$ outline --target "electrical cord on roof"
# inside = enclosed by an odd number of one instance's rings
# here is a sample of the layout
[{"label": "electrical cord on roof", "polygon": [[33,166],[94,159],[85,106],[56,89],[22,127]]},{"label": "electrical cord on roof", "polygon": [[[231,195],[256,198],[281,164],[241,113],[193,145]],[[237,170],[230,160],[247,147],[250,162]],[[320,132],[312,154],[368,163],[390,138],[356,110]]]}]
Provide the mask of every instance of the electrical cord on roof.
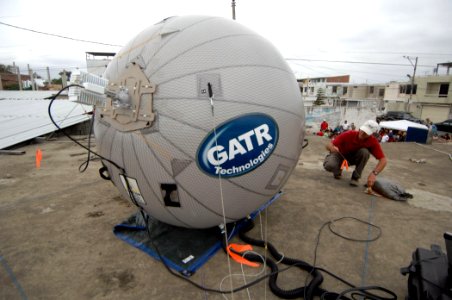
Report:
[{"label": "electrical cord on roof", "polygon": [[[362,299],[383,300],[393,300],[397,299],[397,295],[394,292],[382,287],[374,286],[368,286],[358,287],[329,271],[322,268],[316,267],[317,253],[318,247],[320,243],[320,238],[322,230],[326,227],[335,235],[346,240],[357,242],[371,242],[375,241],[381,237],[382,232],[380,227],[369,222],[353,217],[342,217],[323,223],[318,232],[314,254],[314,269],[324,272],[329,275],[347,285],[352,287],[338,294],[325,291],[320,295],[320,299],[331,299],[330,296],[334,296],[334,299],[350,299],[344,296],[351,292],[355,292],[351,294],[352,299],[357,299],[355,298],[358,294],[360,300]],[[332,226],[340,221],[349,219],[354,220],[372,227],[378,231],[375,237],[367,239],[357,239],[346,236],[337,232]],[[391,296],[387,298],[368,292],[370,290],[376,290],[381,291]]]},{"label": "electrical cord on roof", "polygon": [[[286,271],[298,265],[297,264],[291,265],[287,267],[267,274],[263,276],[258,278],[251,282],[231,290],[220,290],[203,286],[178,273],[174,271],[169,267],[159,249],[151,237],[152,233],[149,227],[149,217],[141,208],[140,211],[141,215],[145,223],[146,228],[150,241],[156,252],[159,259],[170,274],[178,278],[183,280],[197,288],[207,292],[210,292],[222,294],[229,294],[238,292],[249,288],[255,285],[265,279],[269,277]],[[258,255],[258,261],[263,257]],[[248,259],[250,255],[243,255]]]},{"label": "electrical cord on roof", "polygon": [[[146,213],[140,210],[141,215],[145,223],[145,226],[152,245],[156,251],[157,255],[158,255],[159,259],[170,274],[174,276],[187,282],[195,287],[204,291],[223,294],[228,294],[238,292],[242,290],[246,289],[258,283],[268,277],[272,275],[273,273],[266,274],[266,275],[259,278],[247,284],[241,286],[232,290],[221,290],[205,287],[176,272],[171,269],[166,262],[161,253],[159,249],[151,237],[152,233],[149,227],[149,218]],[[280,273],[294,266],[289,266],[288,268],[279,271]]]},{"label": "electrical cord on roof", "polygon": [[[57,128],[59,130],[68,138],[75,143],[84,149],[88,150],[88,157],[92,154],[108,162],[114,166],[120,171],[120,175],[124,176],[126,188],[131,200],[133,204],[139,208],[142,213],[143,213],[142,209],[137,202],[135,198],[129,183],[127,179],[127,174],[124,168],[120,166],[113,161],[97,153],[90,148],[90,137],[88,141],[88,147],[85,146],[65,132],[54,120],[51,112],[51,108],[54,101],[63,91],[72,87],[79,87],[84,88],[82,85],[73,84],[65,87],[58,91],[54,96],[50,98],[51,100],[48,107],[48,113],[50,118],[52,122]],[[94,122],[94,112],[91,120],[90,131],[90,136],[91,136],[92,127]],[[86,166],[81,173],[86,169],[89,162],[90,158],[87,159]],[[83,163],[79,168],[79,171],[82,167]]]},{"label": "electrical cord on roof", "polygon": [[[241,274],[238,273],[234,274],[230,274],[225,276],[220,283],[220,290],[222,290],[222,285],[224,281],[228,278],[231,278],[235,276],[238,277],[242,277],[245,284],[247,283],[246,278],[249,277],[258,277],[262,275],[265,271],[266,267],[265,262],[265,258],[260,254],[256,252],[252,251],[247,251],[242,254],[242,259],[248,253],[252,253],[260,257],[262,262],[264,264],[258,274],[245,274],[245,270],[244,269],[243,264],[241,264]],[[248,297],[248,299],[252,299],[250,294],[249,289],[246,289]],[[226,294],[222,294],[223,298],[228,299],[225,295]]]},{"label": "electrical cord on roof", "polygon": [[110,163],[120,170],[124,174],[125,174],[125,170],[113,161],[107,158],[106,158],[90,149],[90,148],[85,146],[72,137],[68,134],[57,124],[53,118],[51,111],[51,108],[54,101],[62,92],[71,87],[77,87],[84,88],[83,86],[75,84],[73,84],[65,87],[58,91],[54,96],[50,98],[51,100],[48,107],[48,114],[52,122],[57,128],[60,131],[68,138],[75,143],[81,147],[87,150],[88,150],[88,155],[93,154],[106,161]]},{"label": "electrical cord on roof", "polygon": [[[115,166],[120,171],[120,175],[124,176],[125,182],[127,187],[127,191],[133,204],[141,210],[142,209],[137,202],[134,196],[131,188],[127,179],[127,174],[124,168],[120,166],[113,161],[91,150],[90,145],[90,136],[88,142],[88,147],[85,146],[72,137],[68,134],[61,128],[59,126],[54,120],[51,112],[51,108],[54,101],[63,91],[72,87],[79,87],[84,88],[83,86],[75,84],[67,86],[63,88],[56,94],[52,97],[48,107],[48,113],[50,118],[52,122],[57,128],[59,130],[68,138],[75,143],[84,149],[88,150],[88,159],[85,167],[82,172],[88,167],[89,160],[90,155],[93,154]],[[94,112],[91,120],[90,131],[90,135],[91,137],[91,132],[94,119]],[[83,163],[79,167],[79,172],[82,167]]]},{"label": "electrical cord on roof", "polygon": [[[260,277],[249,283],[233,289],[234,290],[219,290],[205,287],[193,281],[188,278],[183,276],[178,273],[174,272],[166,263],[163,258],[159,250],[151,240],[151,242],[163,264],[170,274],[174,275],[176,277],[185,281],[199,289],[209,292],[224,294],[229,294],[238,292],[251,287],[255,285],[265,279],[269,277],[286,271],[292,268],[298,265],[292,265],[282,269],[272,272]],[[246,255],[245,258],[249,258]]]},{"label": "electrical cord on roof", "polygon": [[88,152],[86,161],[83,162],[79,167],[79,172],[82,173],[88,168],[91,158],[91,138],[94,122],[94,117],[95,119],[94,112],[91,113],[91,117],[88,135],[88,143],[87,147],[89,150]]},{"label": "electrical cord on roof", "polygon": [[[387,289],[381,287],[375,286],[357,287],[344,279],[325,269],[313,266],[311,272],[315,272],[322,271],[351,287],[339,293],[329,292],[317,286],[311,287],[312,283],[305,287],[294,289],[289,291],[283,290],[276,286],[276,279],[278,274],[286,271],[294,267],[305,269],[311,266],[303,261],[284,257],[280,259],[282,263],[290,264],[285,268],[281,269],[275,268],[276,264],[269,258],[265,258],[267,265],[271,268],[271,272],[254,280],[246,284],[231,290],[220,290],[209,288],[197,283],[182,275],[172,270],[167,264],[156,244],[153,242],[152,235],[149,225],[147,214],[142,210],[140,210],[150,241],[156,252],[160,260],[169,273],[174,276],[187,282],[195,287],[204,291],[223,294],[229,294],[241,291],[250,288],[268,277],[272,283],[270,287],[273,293],[275,290],[278,292],[277,296],[288,299],[292,299],[296,297],[303,297],[307,300],[312,300],[314,295],[320,296],[323,299],[329,300],[338,299],[351,299],[345,296],[348,293],[355,292],[351,294],[353,299],[358,296],[373,300],[394,300],[398,298],[395,293]],[[272,256],[278,259],[278,252],[270,243],[249,238],[245,238],[244,241],[257,246],[263,246],[269,249]],[[262,261],[263,256],[250,253],[246,253],[242,256],[248,260],[257,261]],[[322,229],[329,224],[347,218],[356,219],[352,217],[345,217],[324,223],[319,231],[319,237]],[[389,297],[383,297],[369,293],[373,290],[383,292],[391,296]],[[244,238],[244,232],[240,231],[240,238]],[[367,222],[358,219],[360,222],[367,223]],[[315,248],[317,252],[318,243]],[[319,277],[316,283],[320,285],[318,281]],[[309,293],[305,294],[308,289]],[[372,225],[378,228],[378,226]]]},{"label": "electrical cord on roof", "polygon": [[[381,237],[381,228],[378,226],[373,224],[354,217],[350,217],[346,216],[347,217],[341,217],[336,219],[332,221],[326,222],[330,231],[334,234],[346,240],[347,240],[355,242],[371,242],[375,241]],[[367,239],[357,239],[346,236],[342,234],[341,234],[335,230],[333,230],[332,226],[333,224],[346,219],[354,220],[369,226],[372,227],[378,231],[375,237]]]}]

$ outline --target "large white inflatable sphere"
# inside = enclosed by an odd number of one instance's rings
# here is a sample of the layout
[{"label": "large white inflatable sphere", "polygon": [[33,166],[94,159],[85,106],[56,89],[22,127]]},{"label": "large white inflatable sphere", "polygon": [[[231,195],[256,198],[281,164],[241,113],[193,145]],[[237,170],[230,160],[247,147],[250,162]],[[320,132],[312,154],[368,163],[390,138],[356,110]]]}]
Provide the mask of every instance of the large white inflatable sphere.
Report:
[{"label": "large white inflatable sphere", "polygon": [[120,175],[121,171],[112,164],[104,161],[114,184],[125,198],[130,198],[126,185],[132,190],[136,202],[151,216],[165,223],[190,228],[208,228],[224,223],[223,215],[228,223],[243,218],[266,203],[280,191],[298,162],[304,136],[304,109],[299,87],[292,71],[273,45],[257,34],[234,21],[217,17],[188,16],[169,18],[144,30],[129,42],[111,61],[104,75],[109,81],[111,104],[97,110],[94,129],[99,153],[125,169],[126,177]]}]

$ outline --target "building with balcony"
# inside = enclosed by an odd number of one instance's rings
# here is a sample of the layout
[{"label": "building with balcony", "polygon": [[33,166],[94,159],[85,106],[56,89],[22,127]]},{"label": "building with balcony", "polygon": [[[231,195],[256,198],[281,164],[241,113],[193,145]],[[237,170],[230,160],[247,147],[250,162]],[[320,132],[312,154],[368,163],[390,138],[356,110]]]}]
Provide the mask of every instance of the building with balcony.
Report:
[{"label": "building with balcony", "polygon": [[449,74],[449,70],[452,65],[452,63],[437,64],[439,66],[447,66],[447,73],[443,74],[439,74],[437,68],[434,75],[426,76],[415,76],[413,88],[411,90],[411,82],[402,83],[396,82],[392,82],[386,85],[385,91],[384,104],[387,110],[408,111],[415,116],[424,120],[428,118],[433,122],[440,122],[444,120],[452,118],[452,75]]},{"label": "building with balcony", "polygon": [[374,85],[362,84],[357,85],[350,84],[346,86],[346,93],[340,97],[347,100],[383,100],[385,93],[385,88],[386,88],[384,84],[372,84]]},{"label": "building with balcony", "polygon": [[451,94],[452,92],[451,88],[452,84],[452,75],[445,75],[443,76],[435,76],[421,77],[415,80],[415,88],[416,86],[416,82],[418,87],[416,92],[412,99],[411,105],[409,105],[409,110],[413,112],[414,115],[420,115],[421,120],[428,118],[434,122],[438,122],[452,118],[452,98]]},{"label": "building with balcony", "polygon": [[[308,78],[297,79],[299,84],[308,116],[315,115],[314,123],[325,117],[329,118],[333,111],[340,110],[340,117],[334,117],[335,123],[347,119],[360,120],[365,111],[369,112],[366,116],[381,114],[385,111],[409,111],[414,116],[424,120],[428,118],[433,122],[439,122],[452,118],[452,77],[450,70],[452,63],[442,63],[437,65],[433,75],[425,76],[415,76],[413,88],[409,77],[406,82],[391,82],[384,84],[355,84],[349,83],[350,75],[340,76]],[[314,105],[320,93],[323,97],[323,105]],[[441,73],[441,67],[448,70]]]},{"label": "building with balcony", "polygon": [[350,75],[343,75],[339,76],[321,77],[310,78],[306,78],[298,79],[298,81],[303,98],[305,106],[313,106],[315,101],[316,101],[320,93],[323,97],[323,102],[328,106],[333,106],[338,103],[340,97],[347,93],[347,85],[350,80]]}]

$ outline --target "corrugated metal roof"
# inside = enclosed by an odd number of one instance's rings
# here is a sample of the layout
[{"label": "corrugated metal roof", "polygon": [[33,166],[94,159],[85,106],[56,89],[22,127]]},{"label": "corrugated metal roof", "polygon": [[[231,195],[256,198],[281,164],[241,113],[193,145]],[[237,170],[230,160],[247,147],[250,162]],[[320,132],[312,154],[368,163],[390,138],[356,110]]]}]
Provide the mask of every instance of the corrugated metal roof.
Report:
[{"label": "corrugated metal roof", "polygon": [[32,100],[45,99],[56,94],[58,91],[26,91],[4,90],[0,90],[0,100]]},{"label": "corrugated metal roof", "polygon": [[[0,100],[0,149],[2,149],[33,138],[42,135],[58,130],[48,117],[48,110],[49,100]],[[62,128],[68,127],[75,124],[83,122],[90,119],[90,116],[85,113],[92,111],[92,107],[75,103],[68,100],[55,100],[52,106],[52,115],[57,124]],[[27,95],[21,95],[22,98]],[[56,91],[52,91],[50,95]]]}]

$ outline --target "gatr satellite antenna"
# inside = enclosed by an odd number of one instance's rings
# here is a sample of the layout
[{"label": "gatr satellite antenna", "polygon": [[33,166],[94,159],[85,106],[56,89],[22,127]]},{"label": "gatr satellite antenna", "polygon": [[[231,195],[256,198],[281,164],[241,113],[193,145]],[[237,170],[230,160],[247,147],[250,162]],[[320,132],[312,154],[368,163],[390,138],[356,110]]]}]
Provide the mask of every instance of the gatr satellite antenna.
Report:
[{"label": "gatr satellite antenna", "polygon": [[168,18],[144,30],[129,42],[111,61],[102,78],[86,73],[73,74],[73,81],[86,88],[71,88],[70,95],[78,103],[96,105],[94,131],[99,153],[126,170],[126,177],[111,162],[103,161],[114,184],[125,198],[130,198],[128,191],[132,192],[137,204],[149,215],[165,223],[190,228],[206,228],[241,219],[262,206],[281,190],[298,161],[304,137],[304,109],[299,87],[291,69],[273,45],[260,36],[236,22],[222,18],[205,16],[186,16]]}]

